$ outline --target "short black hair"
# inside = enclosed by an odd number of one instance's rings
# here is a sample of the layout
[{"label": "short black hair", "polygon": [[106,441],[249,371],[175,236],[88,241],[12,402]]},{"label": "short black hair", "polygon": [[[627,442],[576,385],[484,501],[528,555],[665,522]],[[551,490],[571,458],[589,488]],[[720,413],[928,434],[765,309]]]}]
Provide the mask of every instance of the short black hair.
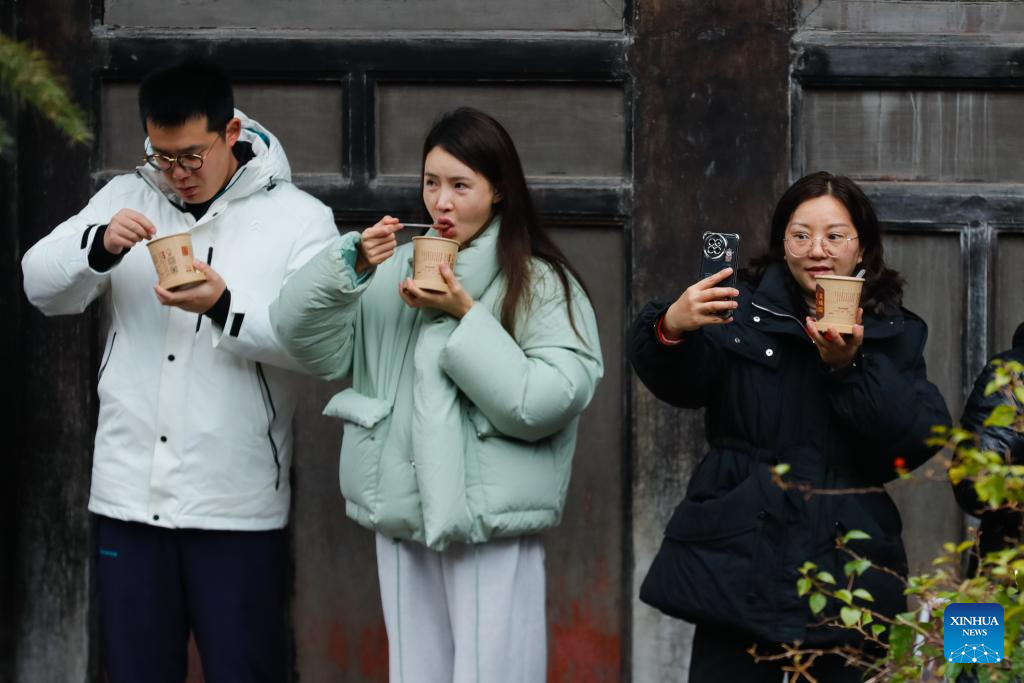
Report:
[{"label": "short black hair", "polygon": [[208,131],[222,133],[234,115],[234,105],[232,85],[225,72],[217,65],[205,59],[190,58],[149,74],[140,86],[138,95],[140,119],[145,132],[147,121],[162,127],[177,127],[192,119],[206,117]]}]

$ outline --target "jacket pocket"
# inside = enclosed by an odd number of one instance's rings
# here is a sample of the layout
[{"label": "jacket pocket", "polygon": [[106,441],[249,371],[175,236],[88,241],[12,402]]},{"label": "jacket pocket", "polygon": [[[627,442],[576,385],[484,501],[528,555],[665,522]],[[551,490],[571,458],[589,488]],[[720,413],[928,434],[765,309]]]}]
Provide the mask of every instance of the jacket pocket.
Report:
[{"label": "jacket pocket", "polygon": [[478,438],[505,437],[481,411],[475,407],[471,407],[468,411],[470,421]]},{"label": "jacket pocket", "polygon": [[772,484],[767,466],[757,465],[736,487],[717,497],[699,502],[684,500],[678,505],[667,526],[662,544],[641,586],[640,599],[670,615],[697,623],[714,623],[753,633],[767,640],[774,640],[779,636],[766,621],[774,621],[773,597],[760,588],[773,573],[773,554],[764,548],[772,534],[766,534],[766,526],[782,524],[783,493]]},{"label": "jacket pocket", "polygon": [[354,423],[365,429],[371,429],[391,412],[392,405],[384,400],[362,394],[352,388],[348,388],[332,397],[323,411],[323,415],[339,418],[347,422]]},{"label": "jacket pocket", "polygon": [[340,488],[346,500],[364,509],[372,516],[376,513],[383,444],[383,440],[378,434],[392,408],[391,404],[384,400],[362,394],[350,388],[334,396],[324,410],[324,414],[344,420],[344,432],[342,441],[339,468]]}]

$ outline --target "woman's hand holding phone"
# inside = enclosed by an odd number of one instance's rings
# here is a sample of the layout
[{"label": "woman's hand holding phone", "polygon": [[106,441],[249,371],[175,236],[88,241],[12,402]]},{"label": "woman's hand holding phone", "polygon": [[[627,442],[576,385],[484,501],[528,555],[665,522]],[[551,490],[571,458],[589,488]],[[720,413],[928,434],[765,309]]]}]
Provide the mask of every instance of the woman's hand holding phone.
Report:
[{"label": "woman's hand holding phone", "polygon": [[662,324],[662,331],[671,337],[678,338],[688,332],[693,332],[706,325],[730,323],[731,318],[721,317],[723,312],[737,309],[738,303],[734,299],[739,296],[739,291],[731,287],[717,287],[721,283],[729,279],[733,272],[733,268],[726,268],[696,283],[685,290],[666,312]]}]

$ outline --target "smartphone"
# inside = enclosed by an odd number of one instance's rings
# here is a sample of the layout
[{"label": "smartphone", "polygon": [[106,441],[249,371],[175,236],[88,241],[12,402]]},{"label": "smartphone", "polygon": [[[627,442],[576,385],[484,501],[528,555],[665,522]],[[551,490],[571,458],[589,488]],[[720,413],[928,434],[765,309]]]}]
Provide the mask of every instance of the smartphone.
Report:
[{"label": "smartphone", "polygon": [[[741,239],[739,234],[731,233],[711,232],[703,232],[702,239],[702,249],[698,280],[702,280],[726,268],[734,268],[731,276],[716,286],[721,287],[735,287],[737,282],[740,243]],[[732,317],[732,310],[718,314],[726,318]]]}]

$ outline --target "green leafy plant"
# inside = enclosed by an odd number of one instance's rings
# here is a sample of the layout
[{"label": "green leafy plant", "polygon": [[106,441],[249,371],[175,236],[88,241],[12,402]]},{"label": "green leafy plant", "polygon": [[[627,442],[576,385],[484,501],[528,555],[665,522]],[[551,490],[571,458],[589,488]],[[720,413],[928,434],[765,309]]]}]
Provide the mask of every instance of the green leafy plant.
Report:
[{"label": "green leafy plant", "polygon": [[[92,137],[83,113],[68,96],[65,84],[52,70],[47,59],[43,53],[22,43],[0,34],[0,93],[17,103],[35,110],[52,123],[72,141],[76,143],[88,142]],[[14,141],[4,120],[0,117],[0,152],[6,151],[13,145]]]},{"label": "green leafy plant", "polygon": [[[853,529],[837,540],[837,545],[848,557],[842,577],[836,577],[808,561],[800,568],[796,588],[820,623],[854,632],[864,641],[862,647],[805,648],[799,643],[787,646],[780,654],[766,655],[750,650],[757,660],[787,660],[791,683],[818,683],[810,671],[815,659],[827,654],[839,655],[850,665],[862,670],[868,683],[906,683],[939,679],[954,680],[967,669],[982,683],[1024,681],[1024,643],[1020,642],[1024,619],[1024,544],[979,556],[977,538],[943,544],[943,552],[933,559],[931,572],[902,579],[912,610],[889,618],[873,609],[874,598],[868,591],[854,587],[856,578],[871,569],[899,576],[889,569],[874,564],[854,550],[857,541],[869,538],[865,532]],[[980,502],[990,510],[1024,510],[1024,466],[1006,462],[1004,454],[981,449],[977,435],[960,428],[936,427],[930,443],[944,447],[948,477],[954,484],[970,480]],[[983,603],[998,603],[1004,608],[1004,657],[999,664],[964,664],[948,662],[944,655],[944,608],[951,603]],[[985,420],[984,427],[1002,427],[1024,433],[1024,367],[1019,362],[993,362],[993,378],[985,389],[986,396],[999,392],[1004,400]],[[773,477],[783,486],[803,488],[782,479],[790,471],[786,464],[777,465]],[[965,576],[968,555],[978,562],[975,575]],[[833,491],[806,491],[807,495],[837,493]]]}]

